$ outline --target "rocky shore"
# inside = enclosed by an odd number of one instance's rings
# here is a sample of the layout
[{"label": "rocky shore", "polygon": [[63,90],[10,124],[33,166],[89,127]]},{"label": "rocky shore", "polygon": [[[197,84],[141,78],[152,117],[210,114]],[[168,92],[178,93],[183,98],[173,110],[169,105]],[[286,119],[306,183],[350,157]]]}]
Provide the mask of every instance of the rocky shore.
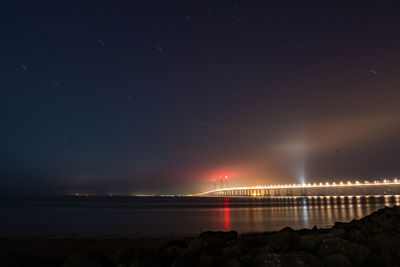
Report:
[{"label": "rocky shore", "polygon": [[279,231],[239,235],[235,231],[227,232],[203,232],[198,237],[178,238],[162,238],[125,240],[121,239],[100,240],[77,239],[10,240],[6,239],[0,240],[0,266],[20,266],[103,267],[113,266],[124,267],[146,267],[171,266],[175,267],[216,266],[228,267],[247,266],[299,266],[400,266],[400,207],[383,208],[359,220],[354,220],[348,223],[337,222],[332,228],[326,229],[317,228],[296,230],[286,227]]}]

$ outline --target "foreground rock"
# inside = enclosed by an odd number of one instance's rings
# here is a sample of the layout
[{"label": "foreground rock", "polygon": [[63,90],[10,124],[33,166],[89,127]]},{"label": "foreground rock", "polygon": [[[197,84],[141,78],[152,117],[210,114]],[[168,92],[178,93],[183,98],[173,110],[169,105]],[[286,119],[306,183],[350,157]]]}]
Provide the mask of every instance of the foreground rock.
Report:
[{"label": "foreground rock", "polygon": [[[354,220],[348,223],[337,222],[331,229],[310,229],[294,230],[288,227],[276,232],[255,233],[238,236],[237,232],[203,232],[197,237],[162,240],[155,242],[149,239],[134,244],[129,240],[114,241],[110,240],[75,240],[76,244],[70,248],[68,253],[62,253],[55,255],[51,255],[50,250],[55,252],[58,245],[60,250],[72,240],[55,240],[29,241],[36,245],[48,242],[47,246],[33,254],[25,252],[18,256],[16,253],[0,254],[0,266],[58,266],[67,267],[71,266],[100,267],[116,266],[121,267],[162,267],[167,266],[180,267],[215,266],[228,267],[253,266],[257,267],[270,266],[278,267],[335,266],[345,267],[350,266],[400,266],[400,207],[381,209],[359,220]],[[0,240],[0,244],[5,248],[15,241]]]}]

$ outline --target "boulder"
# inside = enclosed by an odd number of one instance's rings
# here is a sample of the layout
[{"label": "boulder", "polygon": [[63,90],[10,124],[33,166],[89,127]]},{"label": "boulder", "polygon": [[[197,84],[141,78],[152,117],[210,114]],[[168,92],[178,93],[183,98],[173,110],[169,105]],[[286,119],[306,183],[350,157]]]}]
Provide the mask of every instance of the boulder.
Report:
[{"label": "boulder", "polygon": [[92,256],[86,254],[82,254],[76,253],[78,254],[74,254],[67,258],[61,265],[61,267],[102,267],[102,265],[97,259]]},{"label": "boulder", "polygon": [[308,266],[313,267],[322,267],[323,265],[315,256],[309,253],[298,251],[299,252],[294,252],[287,255],[287,262],[291,265],[289,266],[300,267],[304,267]]},{"label": "boulder", "polygon": [[177,259],[172,263],[171,267],[183,267],[192,266],[192,267],[196,266],[196,261],[192,256],[186,255],[182,257],[178,259]]},{"label": "boulder", "polygon": [[131,264],[130,267],[161,267],[161,264],[158,263],[154,261],[148,260],[144,260],[142,261],[136,261]]},{"label": "boulder", "polygon": [[266,246],[257,247],[252,249],[253,254],[259,255],[264,254],[273,253],[274,251],[274,250],[270,245],[266,245]]},{"label": "boulder", "polygon": [[238,239],[237,238],[237,232],[235,231],[231,231],[227,232],[219,231],[213,232],[215,231],[206,231],[208,232],[204,232],[200,233],[199,238],[202,238],[206,240],[213,239],[217,240],[221,242],[225,242]]},{"label": "boulder", "polygon": [[187,242],[185,240],[177,239],[175,240],[171,240],[163,244],[159,247],[159,251],[163,252],[165,250],[169,247],[175,246],[173,247],[187,248]]},{"label": "boulder", "polygon": [[326,238],[330,238],[339,237],[344,238],[346,234],[345,230],[343,229],[332,229],[327,235],[326,233]]},{"label": "boulder", "polygon": [[354,228],[350,230],[348,234],[348,238],[350,241],[362,244],[365,244],[366,240],[367,242],[367,237],[363,232],[356,228]]},{"label": "boulder", "polygon": [[335,222],[334,226],[331,228],[335,229],[339,229],[346,230],[346,231],[350,229],[353,226],[349,223],[339,222]]},{"label": "boulder", "polygon": [[198,265],[196,266],[202,266],[206,267],[211,266],[209,267],[214,266],[214,262],[215,260],[213,256],[203,252],[198,256],[196,261]]},{"label": "boulder", "polygon": [[234,245],[236,246],[230,246],[223,248],[221,252],[224,257],[225,258],[236,259],[240,258],[240,257],[242,253],[242,248],[238,245]]},{"label": "boulder", "polygon": [[324,257],[324,260],[325,266],[330,267],[339,267],[337,266],[344,267],[351,267],[352,265],[350,261],[346,255],[342,254],[334,254]]},{"label": "boulder", "polygon": [[284,251],[282,252],[288,251],[296,246],[300,244],[300,238],[298,234],[290,228],[285,228],[280,231],[276,233],[272,234],[272,235],[269,239],[268,244],[272,246],[271,247],[277,251]]},{"label": "boulder", "polygon": [[249,254],[245,254],[240,257],[240,262],[245,266],[249,266],[251,261],[253,257],[253,256]]},{"label": "boulder", "polygon": [[169,265],[175,261],[177,259],[182,257],[187,254],[187,249],[176,246],[171,246],[164,250],[164,251],[162,255],[163,257],[163,262]]},{"label": "boulder", "polygon": [[25,255],[23,256],[19,256],[11,260],[6,266],[19,267],[23,267],[27,266],[32,267],[50,267],[60,265],[58,264],[42,258],[35,255]]},{"label": "boulder", "polygon": [[385,233],[381,233],[370,237],[368,241],[370,248],[375,252],[377,261],[383,263],[387,265],[400,265],[400,237],[390,235]]},{"label": "boulder", "polygon": [[263,233],[259,234],[255,234],[247,235],[243,237],[239,238],[246,244],[246,247],[251,248],[262,246],[264,246],[268,244],[268,241],[271,235],[271,233]]},{"label": "boulder", "polygon": [[155,248],[139,248],[141,249],[136,249],[134,250],[134,254],[135,262],[140,262],[145,261],[143,262],[150,261],[158,260],[160,259],[160,255],[159,250],[158,250]]},{"label": "boulder", "polygon": [[240,263],[239,261],[235,259],[230,259],[232,260],[229,260],[222,262],[221,267],[240,267]]},{"label": "boulder", "polygon": [[189,242],[188,249],[188,253],[192,255],[199,254],[200,252],[201,251],[207,248],[208,244],[203,238],[197,238]]},{"label": "boulder", "polygon": [[281,267],[288,266],[287,264],[289,263],[285,262],[281,254],[271,253],[254,257],[251,263],[251,266],[256,267]]},{"label": "boulder", "polygon": [[367,247],[345,240],[341,238],[329,238],[323,240],[319,250],[319,254],[323,257],[325,257],[336,254],[343,254],[350,258],[353,261],[358,264],[363,264],[368,259],[370,251]]},{"label": "boulder", "polygon": [[117,251],[113,258],[114,264],[117,266],[122,264],[128,266],[134,261],[135,257],[134,251],[123,249],[121,249]]},{"label": "boulder", "polygon": [[314,266],[318,267],[322,267],[323,265],[316,257],[309,253],[303,252],[293,252],[291,253],[284,253],[280,254],[272,253],[261,255],[255,257],[252,262],[252,266],[259,267],[314,267]]},{"label": "boulder", "polygon": [[307,234],[309,235],[304,235],[300,237],[300,245],[301,249],[310,252],[317,252],[324,238],[325,239],[326,238],[326,234]]}]

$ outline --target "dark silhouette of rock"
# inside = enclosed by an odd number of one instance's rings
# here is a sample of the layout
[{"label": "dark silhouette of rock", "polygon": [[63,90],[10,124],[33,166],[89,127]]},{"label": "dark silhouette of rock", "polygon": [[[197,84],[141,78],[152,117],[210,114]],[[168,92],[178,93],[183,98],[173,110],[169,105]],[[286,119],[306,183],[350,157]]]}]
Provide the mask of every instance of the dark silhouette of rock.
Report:
[{"label": "dark silhouette of rock", "polygon": [[186,255],[182,257],[178,259],[177,259],[172,263],[171,267],[188,267],[186,266],[192,267],[196,266],[196,261],[193,257],[189,255]]},{"label": "dark silhouette of rock", "polygon": [[27,266],[32,267],[51,267],[57,265],[57,263],[50,261],[52,260],[44,259],[35,255],[26,255],[24,256],[17,257],[11,260],[6,266],[13,267],[23,267]]},{"label": "dark silhouette of rock", "polygon": [[309,253],[298,251],[299,252],[295,252],[288,254],[288,262],[292,265],[290,266],[299,267],[304,267],[309,266],[318,267],[322,267],[323,265],[315,256]]},{"label": "dark silhouette of rock", "polygon": [[276,233],[272,234],[272,236],[270,237],[268,242],[271,247],[277,251],[288,251],[293,248],[300,244],[300,236],[292,229],[288,227],[287,227]]},{"label": "dark silhouette of rock", "polygon": [[126,266],[128,266],[134,261],[135,257],[134,251],[123,249],[119,249],[115,255],[114,256],[114,264],[117,266],[122,264]]},{"label": "dark silhouette of rock", "polygon": [[253,259],[252,266],[259,267],[314,267],[314,266],[318,267],[322,267],[323,265],[316,257],[309,253],[303,252],[294,252],[292,253],[280,253],[282,254],[273,253],[262,255],[257,256]]},{"label": "dark silhouette of rock", "polygon": [[231,260],[224,261],[221,265],[221,267],[239,267],[241,266],[239,261],[235,259],[231,259]]},{"label": "dark silhouette of rock", "polygon": [[345,240],[341,238],[329,238],[323,240],[319,250],[319,253],[322,257],[337,254],[344,254],[357,264],[361,264],[365,263],[369,256],[370,251],[367,247]]},{"label": "dark silhouette of rock", "polygon": [[62,263],[61,267],[100,267],[104,266],[94,257],[86,254],[74,254],[69,257]]},{"label": "dark silhouette of rock", "polygon": [[337,266],[344,267],[351,267],[352,265],[350,261],[346,255],[342,254],[334,254],[324,257],[324,262],[327,267],[339,267]]},{"label": "dark silhouette of rock", "polygon": [[325,239],[327,235],[328,234],[307,234],[309,235],[304,235],[300,237],[300,245],[301,249],[306,251],[314,253],[318,251],[321,244],[324,238]]},{"label": "dark silhouette of rock", "polygon": [[238,235],[236,231],[225,232],[219,231],[215,232],[211,231],[206,231],[208,232],[204,232],[200,233],[199,238],[203,238],[207,240],[211,239],[215,239],[220,241],[225,242],[233,240],[236,240]]}]

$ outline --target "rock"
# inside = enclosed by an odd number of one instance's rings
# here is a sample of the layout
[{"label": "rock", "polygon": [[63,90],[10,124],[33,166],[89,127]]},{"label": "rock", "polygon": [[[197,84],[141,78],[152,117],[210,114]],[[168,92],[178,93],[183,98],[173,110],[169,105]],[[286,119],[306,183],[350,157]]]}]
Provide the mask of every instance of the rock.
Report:
[{"label": "rock", "polygon": [[188,253],[192,255],[194,255],[200,253],[200,251],[205,249],[206,248],[208,244],[207,243],[204,239],[200,238],[197,238],[189,242],[188,249]]},{"label": "rock", "polygon": [[366,244],[365,243],[367,240],[367,236],[362,232],[358,229],[356,228],[354,228],[350,230],[348,234],[348,238],[350,241],[362,244]]},{"label": "rock", "polygon": [[323,265],[316,257],[309,253],[303,252],[294,252],[289,254],[285,253],[280,254],[272,253],[267,254],[263,255],[260,255],[254,258],[252,262],[252,266],[259,267],[312,267],[316,266],[318,267],[322,267]]},{"label": "rock", "polygon": [[98,260],[93,257],[89,255],[83,254],[73,254],[64,261],[61,265],[61,267],[102,267],[102,266]]},{"label": "rock", "polygon": [[311,266],[314,267],[322,267],[323,265],[316,257],[309,253],[298,251],[300,252],[294,252],[287,255],[287,260],[286,260],[290,265],[288,266],[301,267]]},{"label": "rock", "polygon": [[15,258],[8,264],[5,266],[19,267],[23,267],[27,266],[32,267],[50,267],[59,265],[59,264],[51,262],[51,261],[44,259],[35,255],[27,255],[23,256],[20,256]]},{"label": "rock", "polygon": [[202,238],[207,240],[210,239],[214,239],[218,240],[222,242],[225,242],[238,239],[237,238],[237,232],[235,231],[226,232],[220,231],[212,232],[214,231],[206,231],[208,232],[204,232],[200,233],[199,238]]},{"label": "rock", "polygon": [[326,238],[326,234],[307,234],[309,235],[304,235],[300,237],[300,243],[301,249],[312,253],[317,252],[324,238],[325,239]]},{"label": "rock", "polygon": [[160,255],[159,250],[158,250],[155,248],[139,248],[141,249],[136,249],[134,250],[134,254],[135,262],[142,262],[158,260],[160,259]]},{"label": "rock", "polygon": [[134,251],[127,250],[123,249],[119,249],[114,256],[114,264],[117,266],[121,264],[128,266],[134,261],[135,257]]},{"label": "rock", "polygon": [[177,259],[172,263],[171,267],[185,267],[190,266],[194,267],[196,265],[196,261],[195,260],[192,256],[186,255],[181,258]]},{"label": "rock", "polygon": [[238,245],[237,245],[230,247],[226,247],[222,249],[222,255],[226,258],[240,258],[240,257],[242,253],[242,248]]},{"label": "rock", "polygon": [[259,247],[252,249],[252,252],[257,255],[273,253],[274,251],[274,250],[270,245],[266,245],[266,246]]},{"label": "rock", "polygon": [[173,260],[175,260],[182,257],[187,253],[187,249],[176,246],[170,246],[172,247],[168,247],[163,253],[163,257],[164,261],[167,265],[169,265],[175,261]]},{"label": "rock", "polygon": [[336,266],[345,267],[351,267],[352,265],[350,261],[346,255],[342,254],[335,254],[324,257],[324,262],[327,267],[338,267]]},{"label": "rock", "polygon": [[291,232],[295,231],[290,227],[285,227],[283,228],[278,232],[290,231]]},{"label": "rock", "polygon": [[228,260],[223,262],[221,265],[221,267],[240,267],[240,264],[238,260],[234,259],[230,260]]},{"label": "rock", "polygon": [[294,231],[290,229],[291,230],[285,230],[288,228],[284,228],[284,229],[278,232],[273,234],[270,238],[268,242],[271,247],[276,250],[279,251],[287,251],[293,248],[299,244],[300,240],[299,235]]},{"label": "rock", "polygon": [[368,259],[370,251],[367,247],[345,240],[341,238],[329,238],[323,240],[319,250],[319,254],[323,257],[342,253],[349,257],[353,261],[358,264],[362,264]]},{"label": "rock", "polygon": [[188,246],[187,242],[184,240],[179,239],[175,240],[171,240],[165,243],[160,246],[159,246],[158,250],[162,253],[168,248],[170,247],[174,247],[187,248]]},{"label": "rock", "polygon": [[332,229],[327,235],[326,233],[326,238],[330,238],[339,237],[343,238],[346,234],[345,230],[343,229]]},{"label": "rock", "polygon": [[368,243],[370,248],[375,252],[377,261],[385,263],[387,265],[400,265],[400,237],[391,235],[384,233],[382,233],[377,235],[371,236]]},{"label": "rock", "polygon": [[351,224],[342,222],[335,222],[334,226],[331,228],[336,229],[349,230],[352,226]]},{"label": "rock", "polygon": [[214,265],[214,257],[211,255],[207,254],[203,252],[197,258],[198,266],[203,266],[205,267],[210,266],[210,267]]},{"label": "rock", "polygon": [[253,258],[252,255],[246,254],[242,255],[240,258],[240,262],[244,264],[244,266],[248,266],[252,259]]},{"label": "rock", "polygon": [[162,265],[158,263],[157,262],[148,260],[143,260],[145,261],[138,261],[134,262],[129,266],[132,267],[159,267]]},{"label": "rock", "polygon": [[241,238],[240,240],[242,240],[246,245],[246,247],[251,248],[262,246],[264,246],[268,244],[268,241],[271,235],[271,233],[262,233],[260,234],[255,234],[247,235]]},{"label": "rock", "polygon": [[251,266],[256,267],[282,267],[287,266],[283,259],[282,260],[282,255],[274,253],[268,253],[270,254],[260,255],[259,255],[252,259]]}]

